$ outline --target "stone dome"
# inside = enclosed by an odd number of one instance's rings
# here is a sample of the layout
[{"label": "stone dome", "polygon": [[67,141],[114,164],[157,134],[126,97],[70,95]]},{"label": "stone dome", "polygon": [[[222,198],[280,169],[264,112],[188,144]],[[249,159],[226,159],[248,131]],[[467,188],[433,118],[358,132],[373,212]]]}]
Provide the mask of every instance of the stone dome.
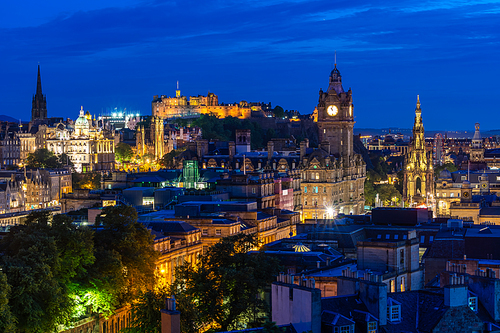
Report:
[{"label": "stone dome", "polygon": [[440,172],[439,177],[440,178],[446,179],[447,178],[452,178],[451,172],[449,170],[445,169],[444,170]]}]

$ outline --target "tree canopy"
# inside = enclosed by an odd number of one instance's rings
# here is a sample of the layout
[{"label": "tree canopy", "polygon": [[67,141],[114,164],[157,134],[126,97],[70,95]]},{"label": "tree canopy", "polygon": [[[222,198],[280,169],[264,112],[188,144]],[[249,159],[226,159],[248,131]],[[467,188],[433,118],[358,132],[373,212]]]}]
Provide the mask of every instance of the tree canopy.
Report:
[{"label": "tree canopy", "polygon": [[42,168],[54,169],[61,168],[65,166],[73,166],[73,164],[66,153],[57,156],[52,152],[45,148],[40,148],[35,150],[35,152],[28,154],[26,161],[26,166],[33,169]]},{"label": "tree canopy", "polygon": [[265,146],[270,139],[274,137],[275,132],[271,130],[264,130],[257,122],[246,119],[243,120],[233,117],[218,118],[215,114],[204,114],[192,122],[192,125],[200,127],[202,131],[203,138],[208,140],[235,141],[235,133],[237,129],[251,129],[251,145],[252,149],[261,148]]},{"label": "tree canopy", "polygon": [[137,222],[137,214],[132,207],[107,207],[99,217],[100,227],[94,230],[75,225],[68,216],[61,214],[53,216],[48,212],[34,212],[29,215],[25,225],[14,226],[0,242],[0,331],[23,333],[34,332],[51,332],[74,321],[96,313],[110,314],[117,307],[131,302],[148,289],[152,288],[157,255],[153,248],[153,242],[151,234],[143,225]]},{"label": "tree canopy", "polygon": [[240,234],[224,238],[218,243],[208,249],[207,253],[201,257],[196,265],[185,263],[176,270],[175,281],[172,286],[172,293],[177,299],[179,311],[184,314],[181,318],[181,331],[186,332],[196,332],[201,329],[205,331],[209,327],[217,331],[223,331],[262,326],[269,310],[266,306],[262,295],[264,288],[270,284],[278,273],[279,269],[277,260],[259,252],[251,254],[247,253],[258,246],[257,236]]},{"label": "tree canopy", "polygon": [[133,151],[130,145],[127,144],[123,142],[119,142],[115,147],[115,159],[121,163],[128,162],[133,156]]}]

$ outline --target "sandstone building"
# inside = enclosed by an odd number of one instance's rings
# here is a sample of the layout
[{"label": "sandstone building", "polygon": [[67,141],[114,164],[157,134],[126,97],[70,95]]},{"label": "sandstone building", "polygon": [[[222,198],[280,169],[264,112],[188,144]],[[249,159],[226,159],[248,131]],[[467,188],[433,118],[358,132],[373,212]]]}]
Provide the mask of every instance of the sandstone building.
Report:
[{"label": "sandstone building", "polygon": [[178,86],[176,92],[176,97],[168,97],[164,95],[158,96],[154,96],[152,103],[152,115],[164,118],[191,117],[198,117],[202,114],[208,114],[212,113],[222,118],[230,116],[242,119],[250,118],[253,111],[263,114],[260,104],[243,101],[232,104],[219,104],[218,96],[210,92],[205,96],[192,96],[190,97],[182,96]]},{"label": "sandstone building", "polygon": [[300,151],[300,167],[302,178],[301,187],[302,197],[303,219],[331,219],[339,213],[350,214],[361,214],[364,210],[364,182],[366,178],[366,165],[361,156],[353,152],[353,132],[354,120],[351,88],[345,93],[342,84],[342,78],[336,64],[330,75],[329,86],[326,92],[320,89],[316,117],[319,134],[320,146],[316,149],[308,149],[306,141],[301,142]]}]

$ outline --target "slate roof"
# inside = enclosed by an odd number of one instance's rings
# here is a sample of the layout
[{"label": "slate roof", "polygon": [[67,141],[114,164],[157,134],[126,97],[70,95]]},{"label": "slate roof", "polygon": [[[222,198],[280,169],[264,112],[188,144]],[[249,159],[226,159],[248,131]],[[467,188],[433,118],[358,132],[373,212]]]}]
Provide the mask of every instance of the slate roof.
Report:
[{"label": "slate roof", "polygon": [[401,304],[401,321],[397,322],[392,322],[388,321],[385,329],[387,333],[412,332],[431,332],[449,308],[444,305],[444,297],[443,293],[420,290],[416,291],[411,291],[388,294],[388,301],[390,297]]},{"label": "slate roof", "polygon": [[438,239],[434,240],[434,241],[429,249],[425,254],[425,258],[438,258],[459,259],[463,259],[465,252],[465,239],[454,239]]},{"label": "slate roof", "polygon": [[198,229],[183,221],[164,221],[160,222],[152,221],[138,221],[146,226],[146,227],[158,232],[161,232],[165,234],[172,233],[187,233]]},{"label": "slate roof", "polygon": [[167,180],[157,175],[153,175],[151,176],[147,176],[141,177],[131,181],[131,182],[136,183],[141,183],[145,182],[154,183],[163,182]]}]

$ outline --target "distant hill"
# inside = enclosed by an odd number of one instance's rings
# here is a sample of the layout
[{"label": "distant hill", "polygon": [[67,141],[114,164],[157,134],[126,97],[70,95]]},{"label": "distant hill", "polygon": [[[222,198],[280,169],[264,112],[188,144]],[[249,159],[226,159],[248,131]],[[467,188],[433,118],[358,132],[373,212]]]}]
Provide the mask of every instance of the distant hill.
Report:
[{"label": "distant hill", "polygon": [[[354,134],[369,135],[373,136],[378,135],[387,135],[389,132],[393,134],[400,134],[412,136],[412,128],[382,128],[378,129],[372,128],[354,128]],[[454,131],[438,130],[425,130],[425,137],[429,138],[433,137],[437,132],[444,136],[445,134],[449,138],[472,138],[474,134],[474,130],[470,131],[470,130],[465,131],[463,130]],[[488,131],[481,131],[481,135],[483,138],[490,137],[496,135],[500,135],[500,130],[492,130]]]},{"label": "distant hill", "polygon": [[16,119],[6,115],[0,115],[0,121],[17,122],[19,122],[19,119]]}]

